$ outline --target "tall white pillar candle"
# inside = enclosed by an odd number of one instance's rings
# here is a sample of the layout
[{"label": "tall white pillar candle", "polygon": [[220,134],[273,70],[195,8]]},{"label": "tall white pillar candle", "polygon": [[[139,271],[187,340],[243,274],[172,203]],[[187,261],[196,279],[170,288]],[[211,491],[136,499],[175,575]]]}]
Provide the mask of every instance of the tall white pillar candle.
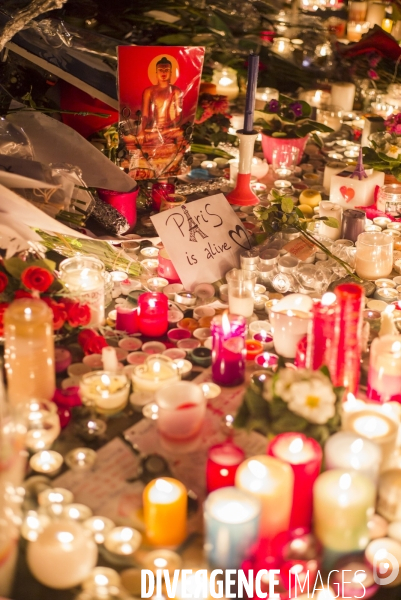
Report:
[{"label": "tall white pillar candle", "polygon": [[331,91],[331,102],[333,105],[340,106],[343,110],[348,111],[352,111],[354,102],[355,94],[355,84],[348,82],[337,82],[332,84]]}]

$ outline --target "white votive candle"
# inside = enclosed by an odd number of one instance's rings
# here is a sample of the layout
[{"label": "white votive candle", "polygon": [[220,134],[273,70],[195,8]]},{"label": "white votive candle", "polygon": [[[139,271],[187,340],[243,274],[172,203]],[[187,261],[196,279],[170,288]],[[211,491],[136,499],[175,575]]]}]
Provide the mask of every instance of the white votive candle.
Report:
[{"label": "white votive candle", "polygon": [[103,544],[106,536],[115,526],[114,522],[110,519],[106,517],[100,516],[93,516],[88,519],[83,523],[83,527],[90,532],[94,540],[98,544]]},{"label": "white votive candle", "polygon": [[35,542],[29,542],[27,552],[27,560],[30,570],[35,578],[42,584],[55,589],[68,589],[81,583],[96,565],[98,553],[96,545],[91,538],[80,525],[72,521],[61,520],[50,523],[38,537]]},{"label": "white votive candle", "polygon": [[116,527],[109,532],[105,537],[104,546],[109,552],[123,556],[130,556],[138,549],[142,541],[142,537],[140,533],[131,527]]},{"label": "white votive candle", "polygon": [[347,421],[346,430],[353,432],[362,437],[369,439],[377,444],[381,447],[383,455],[383,463],[385,463],[394,451],[398,432],[398,424],[391,418],[374,410],[369,410],[367,407],[365,410],[356,412],[350,415]]},{"label": "white votive candle", "polygon": [[55,475],[60,469],[63,463],[63,458],[61,454],[57,452],[44,450],[33,455],[29,462],[31,469],[38,473],[49,475]]},{"label": "white votive candle", "polygon": [[360,472],[368,476],[376,483],[378,476],[382,458],[382,453],[380,447],[372,441],[361,437],[354,433],[348,432],[338,432],[328,438],[324,450],[325,464],[326,470],[337,469],[352,469]]}]

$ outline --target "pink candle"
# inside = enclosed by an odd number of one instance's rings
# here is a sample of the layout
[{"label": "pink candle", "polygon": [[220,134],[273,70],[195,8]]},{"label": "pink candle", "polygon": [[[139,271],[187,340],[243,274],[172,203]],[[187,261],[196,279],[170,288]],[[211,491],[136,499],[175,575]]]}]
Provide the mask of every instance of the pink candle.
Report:
[{"label": "pink candle", "polygon": [[385,402],[390,401],[396,401],[401,402],[401,336],[397,335],[384,335],[373,340],[370,353],[370,361],[368,379],[368,397],[373,400]]},{"label": "pink candle", "polygon": [[116,306],[116,329],[119,330],[124,331],[130,334],[137,333],[138,331],[138,317],[136,308],[125,307],[121,306]]},{"label": "pink candle", "polygon": [[138,299],[138,325],[140,333],[149,337],[161,337],[166,333],[168,326],[168,298],[165,294],[154,292],[156,293],[145,293],[140,295]]},{"label": "pink candle", "polygon": [[133,227],[136,223],[137,218],[136,207],[136,202],[139,191],[139,187],[137,184],[133,190],[124,193],[116,191],[103,189],[98,189],[99,198],[112,206],[125,217],[130,226]]},{"label": "pink candle", "polygon": [[177,283],[181,283],[180,278],[170,258],[165,249],[162,249],[158,256],[158,265],[157,272],[159,276],[164,278],[168,280],[170,284]]},{"label": "pink candle", "polygon": [[209,493],[217,489],[224,487],[230,487],[235,485],[235,474],[238,467],[245,458],[244,451],[233,443],[228,442],[212,446],[209,450],[206,471],[206,478],[207,492]]},{"label": "pink candle", "polygon": [[334,335],[335,317],[335,307],[336,295],[330,292],[323,295],[322,300],[314,304],[312,308],[312,319],[309,324],[307,344],[307,367],[313,370],[317,370],[323,365],[330,365],[330,350]]},{"label": "pink candle", "polygon": [[334,333],[330,363],[329,367],[332,380],[335,386],[341,386],[345,387],[347,392],[351,392],[356,396],[359,384],[360,370],[361,338],[362,326],[363,321],[362,316],[364,292],[362,286],[355,284],[343,284],[336,287],[335,294],[337,298],[337,302]]},{"label": "pink candle", "polygon": [[294,485],[293,500],[290,524],[290,529],[302,528],[310,530],[311,526],[313,502],[313,485],[320,472],[322,457],[322,451],[320,446],[317,441],[302,434],[294,432],[289,432],[278,435],[270,444],[268,451],[269,455],[289,463],[292,468],[294,475]]},{"label": "pink candle", "polygon": [[246,323],[244,317],[237,315],[231,315],[225,314],[214,317],[211,323],[211,332],[213,337],[212,358],[212,377],[214,382],[220,385],[227,386],[234,386],[243,383],[245,371],[245,337]]}]

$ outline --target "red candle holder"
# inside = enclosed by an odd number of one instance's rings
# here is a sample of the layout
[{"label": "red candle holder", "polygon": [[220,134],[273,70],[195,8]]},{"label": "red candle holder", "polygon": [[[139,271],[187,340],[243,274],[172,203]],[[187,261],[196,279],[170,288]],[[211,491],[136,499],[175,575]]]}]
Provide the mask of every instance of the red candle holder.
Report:
[{"label": "red candle holder", "polygon": [[208,452],[208,456],[206,468],[206,484],[208,493],[221,488],[235,486],[235,474],[239,465],[244,461],[245,455],[244,451],[233,443],[228,442],[226,443],[218,444],[211,447]]},{"label": "red candle holder", "polygon": [[170,184],[166,182],[157,182],[153,184],[151,192],[152,204],[152,208],[155,212],[159,212],[163,200],[167,199],[167,197],[175,192],[175,184]]},{"label": "red candle holder", "polygon": [[133,190],[124,193],[112,190],[98,189],[98,194],[100,199],[114,207],[121,214],[125,217],[131,228],[136,224],[137,217],[136,202],[139,191],[139,186],[137,185]]},{"label": "red candle holder", "polygon": [[138,325],[138,314],[136,308],[125,307],[121,306],[116,306],[116,330],[124,331],[129,334],[133,334],[139,332]]},{"label": "red candle holder", "polygon": [[321,301],[315,303],[312,308],[312,319],[307,338],[307,357],[306,361],[307,367],[313,370],[317,370],[323,365],[329,365],[331,358],[330,353],[334,336],[335,321],[336,313],[335,306],[336,298],[335,294],[329,292],[323,296]]},{"label": "red candle holder", "polygon": [[211,332],[213,337],[212,358],[212,378],[215,383],[225,386],[234,386],[243,383],[245,374],[245,337],[246,323],[244,317],[237,315],[229,315],[225,312],[223,315],[214,317],[211,323]]},{"label": "red candle holder", "polygon": [[335,287],[335,294],[337,298],[337,304],[334,333],[330,363],[329,367],[332,380],[334,385],[345,387],[346,392],[350,392],[356,395],[358,389],[360,372],[361,339],[363,319],[362,315],[363,307],[364,290],[362,286],[355,284],[343,284]]},{"label": "red candle holder", "polygon": [[269,455],[289,463],[294,473],[294,483],[293,502],[290,523],[290,529],[302,528],[306,530],[310,530],[312,521],[313,501],[313,486],[320,472],[322,459],[322,451],[321,447],[317,441],[302,434],[295,432],[288,432],[278,435],[270,444],[268,450]]},{"label": "red candle holder", "polygon": [[158,265],[157,272],[159,276],[164,278],[168,280],[170,284],[173,283],[181,283],[180,278],[168,254],[165,249],[162,249],[159,254],[158,259]]},{"label": "red candle holder", "polygon": [[140,333],[149,337],[160,337],[164,335],[168,328],[168,298],[163,293],[145,293],[140,295],[138,299],[138,307],[137,311],[138,317],[138,328]]}]

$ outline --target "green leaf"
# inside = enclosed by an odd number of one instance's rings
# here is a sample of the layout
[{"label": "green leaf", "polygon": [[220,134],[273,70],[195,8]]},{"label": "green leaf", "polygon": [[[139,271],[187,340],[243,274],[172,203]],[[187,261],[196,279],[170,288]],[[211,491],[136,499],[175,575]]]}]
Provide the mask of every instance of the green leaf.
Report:
[{"label": "green leaf", "polygon": [[325,217],[327,218],[319,219],[324,221],[324,224],[332,228],[339,228],[339,225],[338,220],[332,217]]},{"label": "green leaf", "polygon": [[164,36],[161,37],[157,39],[157,43],[163,44],[166,45],[183,45],[183,46],[192,44],[191,43],[191,39],[190,37],[186,35],[181,33],[176,33],[178,34],[172,34]]},{"label": "green leaf", "polygon": [[292,212],[294,207],[294,204],[292,199],[293,198],[285,196],[287,197],[282,198],[281,205],[283,212],[287,213],[287,214]]},{"label": "green leaf", "polygon": [[301,210],[296,206],[294,208],[295,211],[298,216],[299,217],[303,219],[304,217],[305,219],[305,217]]},{"label": "green leaf", "polygon": [[233,38],[232,33],[230,29],[224,21],[218,16],[217,16],[215,12],[212,12],[209,18],[209,29],[215,33],[216,33],[227,38]]},{"label": "green leaf", "polygon": [[283,138],[287,137],[287,133],[283,131],[276,131],[271,134],[271,137],[278,138]]},{"label": "green leaf", "polygon": [[239,408],[235,417],[233,424],[235,428],[246,428],[250,414],[246,402],[243,402]]},{"label": "green leaf", "polygon": [[18,258],[14,257],[13,258],[7,259],[3,263],[4,267],[9,274],[16,279],[20,279],[22,273],[28,266],[26,262]]},{"label": "green leaf", "polygon": [[252,388],[248,388],[245,393],[244,400],[248,408],[250,415],[255,418],[262,419],[266,419],[268,415],[268,406],[266,400],[259,394],[255,392]]},{"label": "green leaf", "polygon": [[385,154],[381,152],[379,152],[378,155],[379,158],[384,161],[390,163],[397,163],[398,166],[400,164],[400,160],[398,158],[394,158],[390,157]]}]

